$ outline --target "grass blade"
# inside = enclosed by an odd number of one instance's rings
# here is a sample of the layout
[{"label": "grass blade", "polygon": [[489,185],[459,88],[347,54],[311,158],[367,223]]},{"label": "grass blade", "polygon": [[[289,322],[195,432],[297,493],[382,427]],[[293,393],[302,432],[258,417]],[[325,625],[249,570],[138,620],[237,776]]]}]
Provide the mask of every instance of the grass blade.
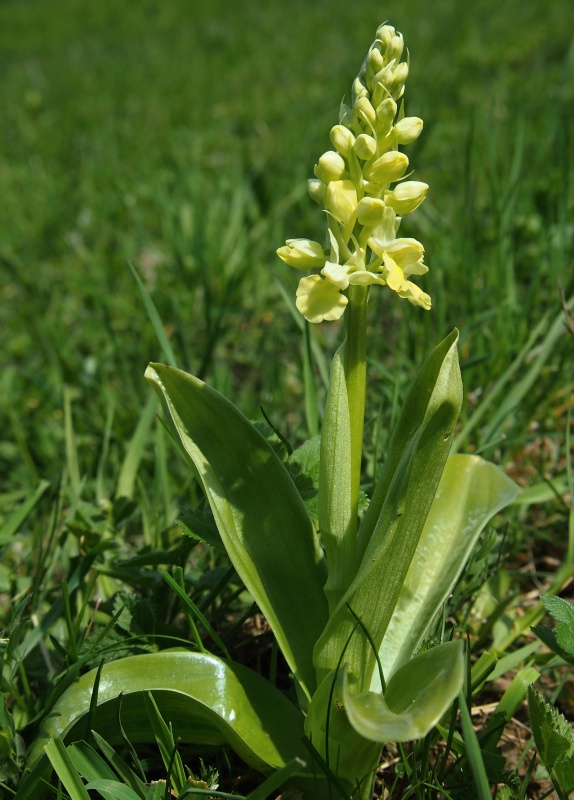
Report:
[{"label": "grass blade", "polygon": [[156,307],[151,297],[134,266],[128,261],[130,269],[139,289],[146,311],[164,355],[168,364],[173,367],[177,367],[177,361],[164,327]]},{"label": "grass blade", "polygon": [[61,738],[57,736],[47,743],[44,749],[56,773],[69,794],[72,800],[90,800],[88,793],[78,773],[73,764],[66,748]]},{"label": "grass blade", "polygon": [[472,775],[477,797],[481,800],[492,800],[492,796],[480,747],[476,734],[474,730],[470,713],[467,704],[464,691],[459,694],[459,704],[463,736],[466,749],[466,753]]}]

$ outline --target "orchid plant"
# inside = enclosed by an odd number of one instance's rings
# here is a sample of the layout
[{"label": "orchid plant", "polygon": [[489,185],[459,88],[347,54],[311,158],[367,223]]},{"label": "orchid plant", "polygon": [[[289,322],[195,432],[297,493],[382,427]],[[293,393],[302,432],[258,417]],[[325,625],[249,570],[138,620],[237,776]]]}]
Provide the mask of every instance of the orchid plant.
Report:
[{"label": "orchid plant", "polygon": [[[307,239],[290,239],[277,251],[282,261],[299,270],[320,270],[299,280],[296,307],[312,325],[345,317],[345,338],[333,361],[322,432],[291,454],[281,453],[231,402],[197,378],[162,364],[150,364],[146,376],[161,399],[165,418],[206,496],[222,543],[234,567],[270,625],[291,672],[297,704],[254,671],[216,655],[186,651],[153,653],[121,659],[79,679],[61,698],[37,742],[30,760],[43,757],[43,746],[57,734],[73,739],[89,712],[95,726],[110,718],[112,705],[122,692],[127,733],[137,740],[147,735],[145,723],[129,715],[149,690],[177,736],[204,745],[225,744],[263,774],[277,774],[299,786],[307,798],[371,798],[382,745],[422,738],[448,713],[463,687],[466,665],[463,641],[454,639],[420,650],[423,640],[462,571],[482,529],[495,513],[514,500],[519,489],[500,469],[477,456],[449,455],[462,400],[456,330],[434,348],[418,373],[403,405],[382,470],[366,507],[360,487],[366,393],[366,335],[369,292],[380,285],[422,310],[431,309],[431,298],[412,279],[426,274],[423,245],[415,239],[397,236],[402,217],[414,211],[425,200],[428,184],[406,178],[410,160],[400,149],[414,141],[423,130],[422,120],[404,115],[404,91],[409,69],[401,34],[386,23],[380,27],[331,135],[332,148],[318,159],[308,192],[325,212],[327,247]],[[318,493],[314,506],[302,497],[293,476],[299,470]]]}]

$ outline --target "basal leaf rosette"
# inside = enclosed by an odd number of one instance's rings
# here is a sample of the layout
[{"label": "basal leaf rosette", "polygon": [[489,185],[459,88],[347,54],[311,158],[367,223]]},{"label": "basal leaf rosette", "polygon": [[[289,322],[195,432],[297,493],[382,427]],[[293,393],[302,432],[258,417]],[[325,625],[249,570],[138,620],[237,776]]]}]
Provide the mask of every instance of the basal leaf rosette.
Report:
[{"label": "basal leaf rosette", "polygon": [[300,279],[295,305],[311,323],[340,319],[347,305],[349,287],[379,285],[386,286],[402,298],[427,310],[431,308],[431,298],[410,278],[425,274],[424,248],[416,239],[397,237],[402,217],[418,208],[425,198],[429,186],[419,181],[405,180],[410,160],[398,148],[417,140],[424,124],[419,118],[401,116],[397,102],[402,97],[409,64],[402,60],[404,47],[402,35],[389,25],[382,25],[352,88],[350,105],[342,104],[337,125],[331,129],[331,139],[334,149],[323,154],[315,166],[315,178],[309,181],[309,194],[326,211],[329,247],[325,250],[320,243],[307,239],[290,239],[276,252],[284,262],[297,269],[314,269],[320,272]]}]

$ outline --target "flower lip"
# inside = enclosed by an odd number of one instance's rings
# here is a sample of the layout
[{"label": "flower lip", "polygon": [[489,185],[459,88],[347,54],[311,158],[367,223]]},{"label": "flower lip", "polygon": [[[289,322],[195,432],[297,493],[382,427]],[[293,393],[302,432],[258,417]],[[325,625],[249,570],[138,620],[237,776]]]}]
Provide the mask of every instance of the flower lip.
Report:
[{"label": "flower lip", "polygon": [[348,302],[347,297],[340,293],[339,289],[328,280],[324,280],[316,274],[300,280],[296,295],[296,307],[310,323],[319,323],[323,321],[333,321],[339,319],[343,314]]}]

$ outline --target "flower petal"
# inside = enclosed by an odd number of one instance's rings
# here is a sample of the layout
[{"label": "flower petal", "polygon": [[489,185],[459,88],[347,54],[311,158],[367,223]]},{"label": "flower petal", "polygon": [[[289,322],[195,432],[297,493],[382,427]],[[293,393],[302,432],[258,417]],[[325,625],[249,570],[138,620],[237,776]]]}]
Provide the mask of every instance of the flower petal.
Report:
[{"label": "flower petal", "polygon": [[370,272],[367,270],[359,270],[349,274],[349,283],[352,285],[371,285],[375,284],[382,285],[386,285],[387,281],[380,275]]},{"label": "flower petal", "polygon": [[396,235],[400,222],[392,208],[387,206],[384,210],[382,222],[374,230],[372,235],[368,241],[368,245],[374,253],[380,257],[384,256],[382,251],[386,250],[388,245],[395,241]]},{"label": "flower petal", "polygon": [[347,297],[341,294],[334,284],[317,276],[313,275],[300,280],[297,291],[296,307],[310,323],[318,323],[324,320],[330,321],[339,319],[342,315],[348,302]]},{"label": "flower petal", "polygon": [[347,288],[349,284],[349,279],[346,267],[332,262],[327,262],[321,272],[321,274],[331,282],[335,286],[339,289],[343,290]]},{"label": "flower petal", "polygon": [[414,305],[421,307],[426,310],[430,310],[432,304],[430,296],[420,289],[421,288],[409,281],[405,281],[402,288],[398,292],[400,297],[408,300]]},{"label": "flower petal", "polygon": [[413,211],[421,205],[425,198],[429,188],[428,184],[417,181],[406,181],[396,186],[393,191],[385,194],[385,202],[389,205],[394,208],[398,215],[403,216]]},{"label": "flower petal", "polygon": [[405,279],[403,271],[399,265],[386,253],[383,254],[384,266],[384,270],[383,274],[386,280],[387,285],[394,291],[399,292],[405,283]]},{"label": "flower petal", "polygon": [[428,267],[423,263],[424,253],[424,249],[421,243],[412,238],[400,238],[388,244],[384,249],[403,270],[406,277],[412,274],[422,275],[428,272]]}]

